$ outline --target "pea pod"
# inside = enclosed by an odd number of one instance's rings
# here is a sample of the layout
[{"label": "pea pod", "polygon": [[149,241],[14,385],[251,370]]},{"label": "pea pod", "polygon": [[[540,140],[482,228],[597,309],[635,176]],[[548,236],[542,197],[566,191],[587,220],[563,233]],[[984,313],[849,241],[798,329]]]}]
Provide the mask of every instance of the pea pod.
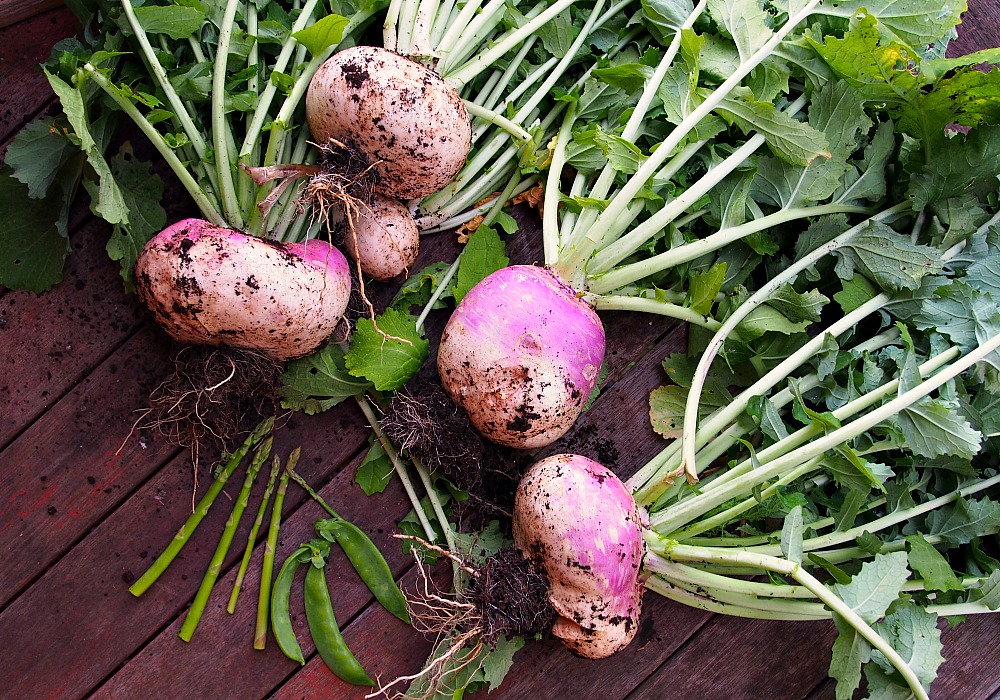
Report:
[{"label": "pea pod", "polygon": [[339,629],[334,613],[325,574],[325,569],[311,564],[308,569],[305,580],[305,608],[308,626],[318,653],[333,673],[346,682],[356,685],[374,686],[374,682],[368,675],[349,649]]},{"label": "pea pod", "polygon": [[271,598],[271,627],[277,643],[282,652],[289,658],[301,664],[305,663],[304,657],[295,635],[290,616],[289,605],[291,589],[298,567],[310,559],[311,553],[310,547],[304,545],[285,560],[274,583]]},{"label": "pea pod", "polygon": [[364,532],[352,523],[341,518],[332,518],[316,522],[316,528],[321,537],[325,537],[324,533],[329,533],[342,549],[361,579],[383,607],[398,618],[410,625],[410,620],[404,595],[399,588],[386,561],[378,548]]}]

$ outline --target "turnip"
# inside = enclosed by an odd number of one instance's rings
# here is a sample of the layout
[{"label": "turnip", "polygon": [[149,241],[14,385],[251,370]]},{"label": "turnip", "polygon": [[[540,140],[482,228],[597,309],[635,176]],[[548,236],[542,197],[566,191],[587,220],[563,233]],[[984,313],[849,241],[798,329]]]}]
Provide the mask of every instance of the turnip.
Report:
[{"label": "turnip", "polygon": [[642,532],[644,519],[626,487],[609,469],[586,457],[569,454],[558,454],[536,462],[522,478],[516,494],[513,523],[515,543],[534,563],[545,571],[550,583],[549,599],[559,615],[551,631],[573,652],[588,658],[604,658],[626,647],[637,632],[643,587],[640,575],[645,549]]},{"label": "turnip", "polygon": [[338,53],[326,61],[313,76],[306,98],[306,115],[314,139],[321,144],[334,139],[362,153],[377,172],[376,190],[386,195],[403,199],[423,197],[435,192],[448,183],[465,163],[471,141],[471,125],[466,107],[456,91],[434,72],[421,64],[379,47],[359,46]]},{"label": "turnip", "polygon": [[473,288],[458,305],[444,329],[438,353],[438,366],[442,384],[454,401],[467,411],[474,426],[488,439],[511,447],[532,448],[547,445],[565,433],[582,411],[597,381],[605,350],[604,329],[595,311],[548,270],[531,266],[512,266],[493,273]]},{"label": "turnip", "polygon": [[417,258],[420,236],[415,221],[407,208],[398,200],[375,194],[368,206],[359,206],[351,217],[349,226],[345,217],[342,224],[345,251],[359,263],[362,272],[377,280],[388,280],[408,271]]},{"label": "turnip", "polygon": [[167,333],[181,343],[232,347],[256,350],[278,361],[304,356],[320,347],[333,333],[345,312],[350,293],[350,277],[345,256],[326,242],[317,240],[294,244],[277,244],[195,219],[186,219],[170,226],[150,240],[137,258],[135,273],[138,294]]}]

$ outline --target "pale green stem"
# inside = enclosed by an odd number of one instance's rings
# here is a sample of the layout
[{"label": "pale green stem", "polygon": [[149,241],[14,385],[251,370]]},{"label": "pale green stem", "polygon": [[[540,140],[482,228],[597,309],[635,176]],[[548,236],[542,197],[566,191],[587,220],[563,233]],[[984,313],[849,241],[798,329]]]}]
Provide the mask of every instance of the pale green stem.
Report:
[{"label": "pale green stem", "polygon": [[543,193],[544,211],[549,215],[543,216],[542,223],[543,258],[546,267],[550,267],[558,258],[559,233],[558,226],[558,213],[560,188],[559,183],[566,158],[566,149],[572,138],[572,130],[576,112],[576,106],[574,102],[569,106],[557,137]]},{"label": "pale green stem", "polygon": [[161,134],[154,128],[129,99],[125,98],[117,88],[106,77],[90,64],[86,63],[83,67],[90,76],[133,121],[148,139],[167,163],[192,198],[204,217],[217,226],[227,227],[227,221],[217,210],[214,204],[195,180],[190,172],[164,140]]},{"label": "pale green stem", "polygon": [[[712,363],[727,338],[752,311],[766,302],[769,297],[786,284],[795,280],[799,273],[810,267],[830,253],[848,242],[872,221],[883,221],[909,210],[909,203],[903,203],[893,207],[852,228],[799,259],[765,284],[728,317],[712,339],[701,358],[692,381],[685,407],[682,435],[682,467],[690,480],[697,480],[697,468],[695,460],[698,407],[702,390]],[[871,302],[861,306],[866,314],[877,309],[888,297],[879,294],[880,303],[870,310]],[[790,358],[781,364],[789,363]]]},{"label": "pale green stem", "polygon": [[436,538],[436,534],[425,513],[408,474],[406,467],[392,443],[384,434],[367,398],[363,395],[358,395],[354,397],[391,462],[400,479],[422,527],[429,542],[433,542]]},{"label": "pale green stem", "polygon": [[[410,457],[427,493],[429,501],[443,532],[449,551],[456,555],[461,555],[458,551],[451,526],[443,509],[443,505],[438,497],[436,489],[425,466],[415,457],[411,455]],[[461,568],[457,559],[452,559],[453,576],[456,589],[460,587]]]},{"label": "pale green stem", "polygon": [[402,0],[391,0],[387,12],[383,25],[383,47],[391,51],[397,51],[398,45],[398,31],[397,27],[402,4]]},{"label": "pale green stem", "polygon": [[655,314],[683,321],[714,331],[722,324],[709,316],[701,314],[688,307],[657,299],[636,296],[594,295],[588,295],[584,297],[597,311],[635,311]]},{"label": "pale green stem", "polygon": [[985,341],[975,349],[938,373],[847,425],[829,432],[801,449],[777,458],[740,478],[711,491],[700,494],[650,518],[663,532],[673,531],[730,499],[741,495],[754,484],[762,483],[807,460],[845,443],[895,415],[944,385],[1000,348],[1000,334]]},{"label": "pale green stem", "polygon": [[612,226],[625,212],[628,205],[678,147],[693,129],[723,101],[757,65],[766,59],[791,31],[809,16],[821,0],[810,0],[780,28],[774,34],[771,38],[749,57],[717,88],[675,128],[617,193],[610,204],[598,217],[594,224],[594,230],[601,231]]},{"label": "pale green stem", "polygon": [[465,105],[470,115],[477,118],[482,119],[489,123],[500,127],[513,136],[525,142],[531,140],[531,135],[520,126],[514,122],[498,113],[469,101],[465,101]]},{"label": "pale green stem", "polygon": [[702,239],[681,245],[641,261],[612,269],[607,272],[588,275],[588,289],[596,294],[603,294],[649,276],[691,261],[757,232],[795,220],[810,217],[817,217],[835,213],[850,213],[863,214],[870,213],[869,209],[859,206],[840,204],[826,204],[784,210],[735,226],[724,228]]},{"label": "pale green stem", "polygon": [[501,41],[484,51],[455,71],[442,76],[453,86],[459,87],[471,81],[483,70],[538,30],[558,14],[571,5],[576,0],[557,0],[552,5],[518,29],[510,33]]},{"label": "pale green stem", "polygon": [[440,282],[434,290],[430,298],[417,319],[415,326],[416,331],[420,333],[427,316],[430,312],[436,302],[448,287],[451,280],[457,271],[461,260],[461,253],[460,253],[446,271]]},{"label": "pale green stem", "polygon": [[220,28],[215,62],[213,68],[212,93],[212,130],[218,178],[219,195],[223,210],[231,227],[238,229],[244,229],[244,223],[235,189],[234,169],[229,144],[231,133],[225,109],[226,81],[230,44],[234,27],[236,14],[240,6],[239,0],[228,0]]}]

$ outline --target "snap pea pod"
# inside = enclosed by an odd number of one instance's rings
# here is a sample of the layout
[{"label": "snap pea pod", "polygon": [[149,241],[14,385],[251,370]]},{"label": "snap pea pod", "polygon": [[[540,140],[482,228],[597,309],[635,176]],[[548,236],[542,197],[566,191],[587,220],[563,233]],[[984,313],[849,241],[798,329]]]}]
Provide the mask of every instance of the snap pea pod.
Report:
[{"label": "snap pea pod", "polygon": [[399,619],[410,625],[410,620],[405,597],[396,583],[387,562],[378,548],[363,531],[352,523],[341,518],[333,518],[316,522],[315,526],[318,534],[322,537],[328,532],[342,549],[361,579],[383,607]]},{"label": "snap pea pod", "polygon": [[349,649],[340,631],[335,617],[325,574],[325,568],[310,563],[305,580],[305,608],[308,626],[317,650],[320,656],[333,673],[346,682],[356,685],[374,686],[374,682],[368,675]]},{"label": "snap pea pod", "polygon": [[409,625],[411,621],[407,610],[405,598],[395,581],[387,562],[381,552],[368,536],[356,526],[343,518],[300,476],[292,470],[291,476],[332,518],[316,522],[315,526],[318,534],[329,541],[336,541],[341,547],[357,572],[370,591],[389,612]]},{"label": "snap pea pod", "polygon": [[304,657],[295,635],[290,616],[289,605],[292,584],[296,573],[300,566],[311,558],[311,548],[304,545],[286,559],[279,572],[272,589],[270,602],[271,626],[276,642],[283,653],[289,658],[301,664],[305,663]]}]

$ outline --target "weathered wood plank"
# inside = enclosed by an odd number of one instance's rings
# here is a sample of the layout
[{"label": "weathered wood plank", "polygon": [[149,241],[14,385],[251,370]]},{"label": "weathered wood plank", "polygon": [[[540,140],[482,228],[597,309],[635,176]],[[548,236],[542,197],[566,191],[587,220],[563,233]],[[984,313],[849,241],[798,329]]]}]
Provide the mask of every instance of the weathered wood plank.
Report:
[{"label": "weathered wood plank", "polygon": [[[6,542],[7,561],[0,571],[0,605],[7,602],[127,496],[175,449],[161,440],[126,439],[151,387],[150,381],[164,372],[163,353],[156,350],[156,340],[149,331],[134,337],[0,454],[0,484],[6,495],[0,507],[0,534]],[[91,575],[103,574],[97,569]]]},{"label": "weathered wood plank", "polygon": [[958,27],[959,37],[949,45],[948,56],[962,55],[981,49],[1000,46],[1000,5],[994,0],[968,0],[968,12],[963,15],[963,21]]},{"label": "weathered wood plank", "polygon": [[641,700],[668,697],[682,697],[686,700],[714,700],[718,698],[737,700],[763,697],[784,698],[800,698],[805,696],[825,674],[829,659],[829,649],[835,636],[833,624],[752,620],[734,617],[714,616],[685,647],[675,654],[636,690],[630,698]]},{"label": "weathered wood plank", "polygon": [[0,28],[5,28],[21,21],[34,17],[51,9],[63,6],[61,0],[4,0],[0,5]]},{"label": "weathered wood plank", "polygon": [[[137,601],[126,589],[148,566],[191,511],[192,467],[186,452],[158,472],[0,614],[0,639],[14,640],[5,656],[4,674],[8,696],[69,699],[83,697],[135,653],[134,664],[160,663],[154,649],[143,648],[189,603],[198,586],[242,479],[236,476],[185,550],[155,585]],[[304,445],[305,453],[298,469],[304,477],[317,484],[341,470],[345,461],[355,457],[368,432],[356,408],[346,404],[305,422],[294,416],[277,434],[275,451],[284,458],[293,446]],[[212,606],[191,645],[176,639],[176,630],[160,635],[178,657],[177,685],[154,688],[148,697],[176,696],[187,684],[185,678],[194,659],[203,659],[196,668],[213,667],[251,642],[251,636],[242,636],[245,622],[253,618],[259,557],[252,568],[235,619]],[[304,496],[300,489],[290,488],[284,513],[296,513],[283,530],[281,555],[309,537],[311,525],[320,512],[314,509],[297,515]],[[344,471],[325,492],[350,518],[355,516],[352,499],[357,500],[350,470]],[[365,525],[384,526],[383,504],[397,503],[398,497],[391,492],[377,503],[369,504],[359,518]],[[263,662],[256,657],[243,659],[245,665],[214,671],[227,683],[232,683]],[[248,515],[235,539],[229,562],[241,556],[251,519]],[[289,671],[273,647],[267,657],[279,670],[279,679]],[[233,637],[226,641],[215,637],[212,619],[216,628]],[[218,587],[228,598],[230,577]],[[211,480],[203,473],[199,487],[203,491]],[[50,673],[54,663],[60,673]],[[259,501],[260,482],[254,503]]]},{"label": "weathered wood plank", "polygon": [[[54,99],[45,76],[37,66],[48,57],[52,46],[59,40],[73,35],[76,29],[74,16],[64,6],[0,29],[0,75],[4,76],[3,88],[0,92],[0,161],[6,150],[6,144],[13,134],[32,119],[43,107]],[[10,4],[11,0],[0,4],[0,12]]]},{"label": "weathered wood plank", "polygon": [[[0,298],[0,341],[9,350],[5,355],[5,371],[0,377],[0,402],[4,407],[0,428],[0,447],[4,446],[37,418],[116,347],[136,331],[142,320],[142,314],[134,296],[125,296],[117,267],[107,256],[104,246],[111,230],[105,223],[92,220],[72,237],[73,252],[68,259],[63,282],[43,295],[14,290]],[[0,464],[9,459],[0,452]]]}]

